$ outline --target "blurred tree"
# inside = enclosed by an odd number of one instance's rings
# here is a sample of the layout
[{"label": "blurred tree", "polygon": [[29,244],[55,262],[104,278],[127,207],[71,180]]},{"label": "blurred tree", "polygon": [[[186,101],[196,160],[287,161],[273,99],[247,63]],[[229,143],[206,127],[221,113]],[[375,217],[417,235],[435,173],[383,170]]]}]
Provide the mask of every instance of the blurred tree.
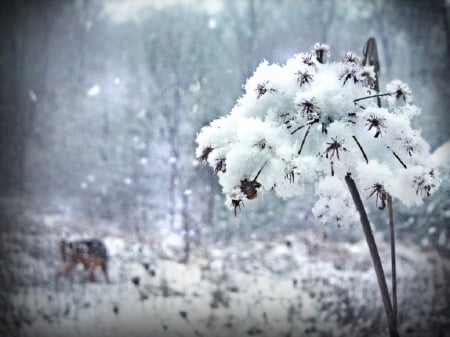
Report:
[{"label": "blurred tree", "polygon": [[49,26],[51,19],[51,13],[58,13],[59,8],[57,4],[53,7],[45,6],[46,1],[3,1],[0,10],[0,30],[3,35],[0,48],[0,116],[1,120],[0,141],[0,188],[6,193],[17,193],[22,197],[26,191],[26,182],[27,150],[30,139],[38,140],[39,136],[35,123],[35,117],[38,112],[37,107],[41,103],[39,99],[46,94],[48,65],[48,44]]}]

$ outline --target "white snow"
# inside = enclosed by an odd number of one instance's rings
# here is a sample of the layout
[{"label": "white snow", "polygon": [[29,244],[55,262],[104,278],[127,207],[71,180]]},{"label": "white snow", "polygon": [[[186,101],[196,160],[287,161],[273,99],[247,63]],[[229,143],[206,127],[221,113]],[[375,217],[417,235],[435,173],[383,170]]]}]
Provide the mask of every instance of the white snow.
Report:
[{"label": "white snow", "polygon": [[450,168],[450,141],[447,141],[436,149],[432,154],[431,156],[431,160],[434,166],[439,167],[445,167]]},{"label": "white snow", "polygon": [[208,23],[208,28],[212,30],[213,30],[217,27],[217,23],[215,19],[213,18],[209,18]]},{"label": "white snow", "polygon": [[[261,336],[283,335],[289,331],[295,335],[303,335],[308,327],[314,330],[313,336],[337,336],[362,335],[366,329],[380,329],[377,317],[382,314],[382,306],[365,241],[342,244],[319,238],[313,233],[307,232],[288,237],[290,245],[286,246],[286,238],[275,238],[269,242],[253,240],[226,247],[213,246],[193,252],[190,263],[186,265],[160,256],[157,248],[148,241],[137,241],[111,235],[104,238],[110,257],[109,270],[111,283],[104,283],[101,273],[96,274],[99,280],[95,283],[82,282],[83,268],[77,268],[69,279],[62,278],[55,286],[52,275],[62,262],[54,264],[39,260],[22,251],[17,261],[32,273],[39,266],[32,276],[41,275],[45,278],[36,284],[10,294],[14,307],[20,309],[30,323],[21,325],[21,336],[135,336],[246,336],[250,330],[261,330]],[[398,264],[399,302],[404,328],[418,324],[414,318],[440,308],[444,303],[437,290],[442,286],[450,266],[441,262],[438,256],[407,244],[399,243],[397,247]],[[378,239],[382,259],[385,264],[390,260],[388,243]],[[49,261],[58,255],[55,243],[46,255]],[[46,246],[54,240],[54,234],[49,234],[43,242]],[[3,240],[8,243],[28,239],[23,235],[12,240]],[[30,243],[36,242],[35,236],[29,236]],[[138,278],[138,285],[130,281]],[[15,246],[10,244],[7,248],[13,250]],[[385,273],[390,277],[389,268]]]},{"label": "white snow", "polygon": [[[410,87],[396,79],[387,85],[389,95],[382,98],[383,107],[378,107],[375,99],[366,97],[376,94],[372,86],[375,75],[372,67],[360,66],[356,55],[347,52],[342,62],[320,63],[316,52],[323,51],[325,61],[329,55],[329,47],[321,44],[315,44],[311,53],[296,54],[283,65],[273,64],[263,60],[245,84],[245,91],[228,115],[215,120],[201,130],[197,136],[198,147],[196,153],[199,160],[210,165],[216,171],[229,207],[235,210],[241,201],[257,198],[257,190],[273,191],[280,197],[302,196],[305,185],[316,184],[319,200],[312,212],[324,222],[352,223],[359,217],[346,194],[346,185],[342,182],[347,173],[351,173],[362,193],[367,192],[367,197],[376,184],[408,206],[421,204],[424,197],[432,194],[439,185],[441,179],[436,167],[443,155],[437,153],[434,162],[430,156],[428,144],[411,125],[411,119],[421,111],[412,103]],[[378,194],[371,194],[374,204]]]}]

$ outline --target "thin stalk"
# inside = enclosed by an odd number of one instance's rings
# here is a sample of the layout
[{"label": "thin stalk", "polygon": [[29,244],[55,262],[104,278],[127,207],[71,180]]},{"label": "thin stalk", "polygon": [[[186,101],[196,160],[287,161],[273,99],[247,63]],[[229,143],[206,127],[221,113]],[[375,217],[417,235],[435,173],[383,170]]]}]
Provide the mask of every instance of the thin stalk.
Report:
[{"label": "thin stalk", "polygon": [[303,126],[300,126],[295,129],[291,132],[291,136],[293,134],[304,127],[305,127],[305,125],[301,125]]},{"label": "thin stalk", "polygon": [[357,139],[356,136],[353,135],[352,137],[355,141],[359,148],[362,153],[363,156],[366,162],[367,163],[368,163],[368,159],[366,154],[361,145]]},{"label": "thin stalk", "polygon": [[[393,91],[392,93],[388,93],[378,94],[379,93],[372,95],[367,96],[359,98],[358,98],[352,101],[355,103],[362,100],[373,98],[377,97],[377,98],[385,96],[387,96],[395,94]],[[381,105],[381,104],[382,103],[378,104]]]},{"label": "thin stalk", "polygon": [[387,199],[389,215],[390,240],[391,246],[391,257],[392,279],[392,295],[393,315],[394,323],[397,327],[397,293],[396,270],[396,262],[395,239],[394,221],[393,216],[393,206],[391,194],[387,193]]},{"label": "thin stalk", "polygon": [[407,166],[406,165],[396,153],[388,146],[387,147],[392,153],[395,157],[406,170],[407,168]]},{"label": "thin stalk", "polygon": [[394,316],[391,302],[385,276],[378,250],[370,225],[366,212],[356,185],[349,172],[344,179],[350,192],[356,208],[360,215],[360,220],[366,239],[372,260],[376,274],[379,287],[386,315],[390,337],[399,337]]},{"label": "thin stalk", "polygon": [[302,151],[303,147],[305,143],[305,141],[308,135],[312,124],[310,124],[307,129],[303,138],[300,148],[298,152],[298,155],[300,155]]},{"label": "thin stalk", "polygon": [[269,161],[266,161],[261,168],[260,168],[255,177],[253,180],[254,183],[259,176],[263,169],[266,165],[268,162]]},{"label": "thin stalk", "polygon": [[[393,210],[392,199],[389,193],[387,193],[387,200],[389,212],[390,241],[391,253],[392,283],[392,322],[390,322],[395,330],[397,327],[397,301],[396,278],[396,267],[395,244],[395,235],[393,217]],[[364,58],[363,65],[367,64],[374,66],[375,78],[375,84],[374,88],[377,94],[375,95],[364,97],[354,100],[354,103],[361,100],[376,97],[377,99],[377,106],[381,108],[381,102],[380,97],[394,94],[396,93],[391,93],[379,94],[379,77],[380,65],[378,55],[376,40],[370,37],[363,49]],[[393,154],[406,170],[407,166],[393,150],[388,147],[392,152]],[[391,336],[393,332],[390,328]]]}]

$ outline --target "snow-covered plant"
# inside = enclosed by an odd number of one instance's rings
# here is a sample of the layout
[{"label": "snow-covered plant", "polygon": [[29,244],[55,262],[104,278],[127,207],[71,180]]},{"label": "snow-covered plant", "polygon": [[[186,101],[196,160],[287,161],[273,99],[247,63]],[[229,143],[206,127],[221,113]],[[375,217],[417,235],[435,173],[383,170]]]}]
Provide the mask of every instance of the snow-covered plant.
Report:
[{"label": "snow-covered plant", "polygon": [[[273,64],[263,60],[245,86],[245,92],[229,114],[212,122],[197,135],[197,155],[200,161],[213,167],[226,196],[226,203],[236,213],[246,199],[255,199],[260,191],[272,191],[284,198],[303,194],[307,184],[315,184],[318,200],[311,211],[321,222],[347,225],[359,221],[362,226],[374,266],[386,314],[390,336],[398,337],[397,323],[395,243],[392,198],[397,198],[407,206],[420,204],[425,196],[431,195],[440,183],[438,172],[432,167],[428,144],[421,136],[420,131],[412,128],[411,119],[421,111],[413,104],[411,89],[404,83],[396,79],[388,84],[385,93],[380,94],[378,77],[379,65],[375,39],[370,38],[363,49],[364,60],[351,52],[346,53],[340,62],[325,62],[329,57],[329,46],[316,43],[311,52],[297,54],[283,65]],[[372,198],[380,211],[388,206],[392,262],[392,296],[391,300],[379,254],[357,185],[363,188],[366,198]]]},{"label": "snow-covered plant", "polygon": [[[376,75],[372,66],[362,66],[359,57],[351,52],[346,53],[340,62],[326,62],[329,56],[329,46],[317,43],[310,52],[297,54],[282,65],[262,61],[245,85],[245,92],[228,115],[213,121],[202,129],[197,138],[197,155],[199,160],[213,167],[226,196],[226,204],[236,213],[247,199],[255,199],[260,191],[272,191],[282,198],[301,195],[306,191],[305,185],[315,184],[318,199],[312,211],[321,222],[348,225],[357,221],[359,217],[343,179],[349,174],[361,188],[366,198],[371,198],[379,209],[385,208],[387,194],[408,206],[421,204],[423,198],[431,194],[439,184],[438,172],[430,166],[429,144],[421,137],[420,131],[412,128],[411,119],[420,112],[418,107],[412,103],[412,94],[408,86],[400,81],[394,80],[386,86],[386,93],[379,94],[375,91]],[[375,98],[382,97],[383,107],[379,107]]]}]

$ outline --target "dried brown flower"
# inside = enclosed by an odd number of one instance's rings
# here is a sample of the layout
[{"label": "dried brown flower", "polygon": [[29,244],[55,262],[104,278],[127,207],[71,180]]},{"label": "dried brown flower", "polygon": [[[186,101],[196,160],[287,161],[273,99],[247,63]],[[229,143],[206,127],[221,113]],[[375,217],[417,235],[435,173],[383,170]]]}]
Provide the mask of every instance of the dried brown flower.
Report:
[{"label": "dried brown flower", "polygon": [[385,130],[386,128],[385,124],[383,123],[387,120],[385,118],[377,117],[376,115],[372,114],[371,114],[369,118],[367,120],[365,124],[365,125],[369,127],[368,130],[369,132],[372,128],[376,129],[376,132],[374,136],[376,138],[381,134],[382,130]]},{"label": "dried brown flower", "polygon": [[376,199],[376,205],[380,210],[384,210],[386,206],[386,202],[387,196],[384,186],[378,183],[374,183],[371,188],[365,189],[367,190],[371,189],[371,193],[369,194],[369,198],[373,196],[375,193]]},{"label": "dried brown flower", "polygon": [[328,158],[331,160],[333,157],[335,153],[338,159],[339,160],[340,160],[339,153],[339,149],[342,149],[343,151],[347,151],[347,149],[341,145],[344,143],[344,140],[340,141],[337,140],[337,138],[331,138],[333,142],[325,143],[329,146],[326,148],[325,155],[326,153],[326,158]]}]

